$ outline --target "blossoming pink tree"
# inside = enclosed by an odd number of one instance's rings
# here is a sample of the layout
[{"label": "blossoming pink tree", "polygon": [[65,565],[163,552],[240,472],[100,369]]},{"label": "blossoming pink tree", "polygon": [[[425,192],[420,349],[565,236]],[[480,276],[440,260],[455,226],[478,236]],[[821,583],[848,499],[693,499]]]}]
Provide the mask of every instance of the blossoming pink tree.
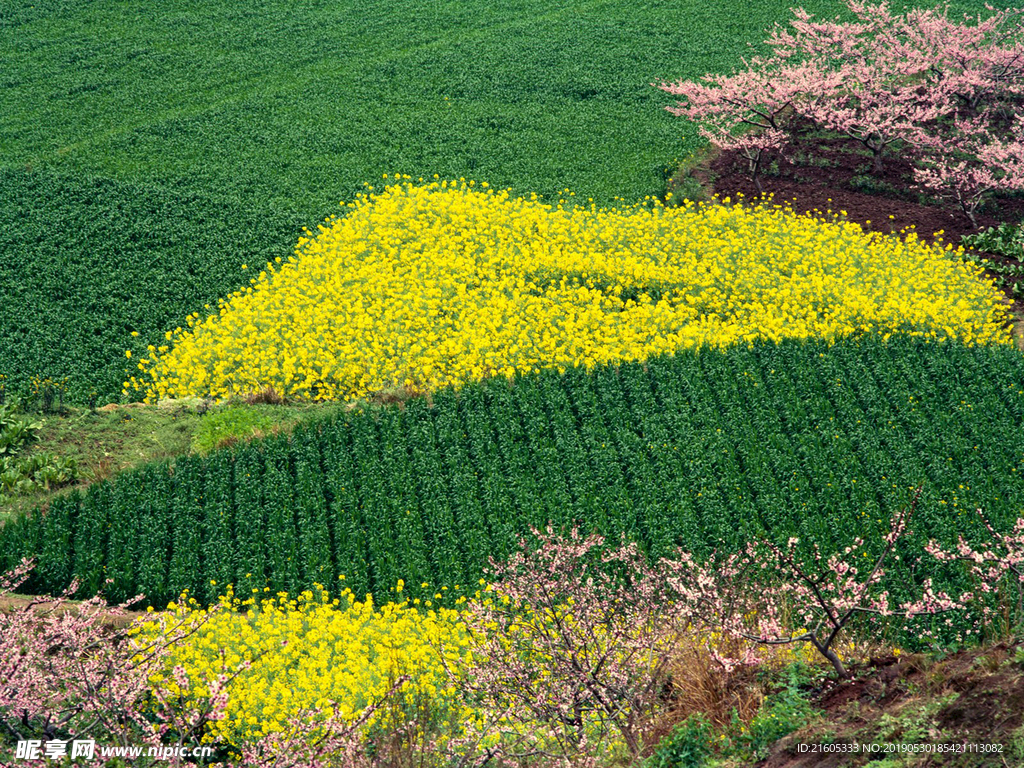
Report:
[{"label": "blossoming pink tree", "polygon": [[[933,540],[926,545],[925,550],[938,560],[948,562],[957,561],[967,563],[971,574],[978,583],[978,591],[984,595],[993,595],[1000,586],[1008,581],[1016,590],[1016,611],[1013,619],[1007,618],[1006,632],[1011,632],[1019,628],[1024,619],[1024,518],[1019,518],[1011,532],[1002,534],[994,528],[980,508],[977,512],[990,538],[989,544],[973,547],[960,535],[954,551],[946,550]],[[992,607],[987,605],[982,608],[983,615],[991,617]]]},{"label": "blossoming pink tree", "polygon": [[[1024,9],[1004,9],[987,18],[964,15],[962,23],[950,19],[947,9],[911,9],[901,15],[893,15],[885,2],[875,5],[857,0],[848,0],[847,6],[857,17],[857,22],[814,22],[805,11],[798,10],[789,30],[776,27],[768,43],[783,61],[800,57],[843,72],[842,85],[831,94],[806,103],[805,115],[819,124],[862,142],[874,155],[873,171],[880,172],[882,150],[898,140],[910,145],[934,166],[941,166],[951,150],[969,155],[989,172],[1000,168],[1000,158],[993,153],[978,153],[975,141],[991,141],[1000,146],[1008,146],[997,140],[1002,130],[992,119],[997,112],[1005,125],[1020,122],[1019,101],[1024,92],[1024,27],[1020,22]],[[963,178],[966,174],[956,169],[948,178]]]},{"label": "blossoming pink tree", "polygon": [[[881,553],[868,561],[866,570],[858,564],[867,554],[859,537],[841,552],[824,558],[815,545],[812,556],[805,560],[796,555],[797,539],[791,537],[784,548],[762,539],[750,543],[743,551],[709,562],[699,563],[687,552],[663,561],[678,607],[687,617],[699,617],[705,626],[720,627],[725,633],[764,646],[808,642],[831,663],[838,676],[847,677],[847,670],[835,651],[836,640],[853,619],[860,615],[907,620],[965,609],[977,604],[977,594],[968,590],[956,597],[934,589],[931,578],[924,580],[917,599],[894,604],[887,590],[881,589],[887,559],[893,556],[894,545],[908,533],[907,525],[920,494],[920,488],[909,506],[893,514]],[[948,552],[933,541],[926,551],[940,561],[968,560],[984,594],[991,593],[1008,570],[1024,583],[1024,522],[1021,518],[1013,535],[998,534],[986,520],[986,526],[1000,549],[973,549],[961,539],[957,553]],[[758,661],[755,649],[748,648],[741,658],[724,657],[709,649],[725,668]],[[1018,595],[1018,607],[1024,599]]]},{"label": "blossoming pink tree", "polygon": [[468,695],[501,716],[495,726],[508,748],[503,751],[511,758],[532,754],[562,760],[574,760],[579,754],[589,754],[611,731],[619,732],[632,756],[641,754],[641,726],[658,696],[665,677],[665,652],[670,642],[662,619],[666,606],[662,587],[633,542],[609,549],[600,535],[581,536],[575,527],[566,538],[555,534],[549,526],[545,532],[533,531],[538,543],[534,548],[521,539],[521,549],[504,563],[492,563],[492,581],[485,598],[468,603],[469,625],[480,644],[473,667],[454,676]]},{"label": "blossoming pink tree", "polygon": [[[363,730],[364,726],[383,705],[394,697],[409,678],[401,675],[380,700],[367,706],[353,722],[346,722],[336,707],[328,711],[318,708],[306,708],[290,718],[286,732],[270,734],[254,742],[243,744],[240,764],[248,768],[369,768],[376,764],[386,763],[387,755],[378,754],[375,762],[367,752]],[[318,723],[314,731],[310,723]]]},{"label": "blossoming pink tree", "polygon": [[949,81],[948,88],[954,99],[954,106],[974,116],[986,108],[999,108],[1010,104],[1024,94],[1024,27],[1020,24],[1024,9],[1002,9],[985,19],[980,15],[973,19],[965,13],[962,24],[951,20],[945,10],[941,13],[936,9],[912,9],[907,12],[905,30],[909,43],[932,60],[926,77],[933,82]]},{"label": "blossoming pink tree", "polygon": [[[132,627],[127,608],[139,599],[109,607],[100,596],[73,605],[68,600],[78,587],[73,583],[60,598],[37,597],[18,608],[0,613],[0,725],[11,739],[96,738],[119,746],[154,746],[198,743],[207,723],[222,718],[227,699],[226,687],[239,670],[224,670],[215,680],[205,682],[205,696],[188,696],[191,682],[183,669],[175,668],[162,686],[150,680],[163,670],[168,650],[197,631],[199,623],[161,613],[156,620],[163,629],[158,635],[142,637]],[[0,580],[0,596],[8,595],[25,580],[33,564],[27,561]]]},{"label": "blossoming pink tree", "polygon": [[[656,86],[682,100],[667,110],[697,122],[703,136],[721,148],[741,151],[756,182],[766,152],[781,150],[789,140],[794,115],[857,141],[871,152],[873,174],[881,173],[889,147],[900,142],[925,161],[916,178],[919,184],[954,199],[972,220],[983,195],[996,190],[1019,189],[1016,161],[1023,150],[1019,134],[1006,129],[1022,122],[1021,103],[1024,92],[1024,8],[998,11],[988,18],[964,16],[962,23],[949,19],[948,10],[912,9],[901,15],[893,14],[886,3],[846,0],[854,21],[820,21],[798,8],[787,28],[777,25],[766,42],[772,54],[751,59],[744,70],[729,76],[706,76],[702,82],[661,83]],[[955,159],[952,168],[943,167],[951,153]]]},{"label": "blossoming pink tree", "polygon": [[788,121],[799,109],[796,102],[814,91],[838,87],[837,75],[828,77],[813,63],[791,66],[779,66],[777,62],[757,57],[746,63],[746,70],[730,76],[710,75],[703,77],[704,82],[679,81],[674,83],[662,82],[657,87],[681,99],[677,106],[667,107],[668,111],[696,122],[702,136],[721,149],[739,151],[748,161],[748,169],[757,188],[761,190],[759,173],[767,156],[774,152],[782,152],[789,142]]},{"label": "blossoming pink tree", "polygon": [[[700,616],[704,625],[720,627],[726,634],[765,646],[808,642],[827,659],[841,678],[848,674],[834,647],[842,630],[859,614],[893,615],[887,592],[875,590],[885,573],[883,565],[895,542],[905,530],[905,516],[895,517],[883,551],[873,562],[865,575],[857,564],[864,542],[859,536],[844,551],[824,558],[816,546],[809,564],[795,554],[799,539],[791,537],[784,548],[762,539],[750,542],[744,550],[711,563],[699,563],[685,551],[664,562],[670,571],[668,582],[678,596],[679,605],[690,615]],[[756,663],[759,659],[750,645],[742,658],[726,658],[709,646],[712,656],[727,669],[740,664]],[[925,591],[932,604],[945,610],[960,607],[945,594],[934,595],[928,582]],[[786,616],[795,616],[801,629],[794,631]],[[915,606],[903,606],[910,613]]]},{"label": "blossoming pink tree", "polygon": [[1024,124],[1017,123],[1012,129],[1009,137],[1003,140],[995,137],[986,120],[979,118],[971,120],[955,118],[953,130],[937,135],[919,137],[917,145],[926,149],[922,161],[922,166],[914,170],[914,177],[919,187],[953,200],[977,229],[977,210],[991,193],[999,191],[1015,191],[1024,189]]},{"label": "blossoming pink tree", "polygon": [[776,57],[785,62],[796,60],[813,63],[819,70],[819,80],[810,84],[806,93],[813,96],[799,102],[802,115],[822,127],[845,135],[859,142],[872,153],[872,172],[878,174],[883,170],[883,153],[893,142],[910,140],[949,109],[950,85],[948,79],[926,80],[924,76],[935,63],[935,51],[918,44],[911,16],[894,17],[885,3],[877,5],[849,0],[847,6],[857,18],[856,22],[814,21],[807,12],[797,8],[788,29],[776,26],[767,42]]},{"label": "blossoming pink tree", "polygon": [[[108,607],[100,596],[73,605],[68,599],[78,587],[73,583],[60,598],[41,597],[30,599],[19,608],[0,611],[0,756],[5,744],[33,738],[44,742],[91,738],[101,745],[131,747],[191,747],[201,743],[211,723],[224,717],[232,682],[251,662],[228,668],[225,663],[215,679],[193,680],[181,665],[168,669],[170,655],[176,645],[186,641],[220,606],[212,606],[202,619],[172,611],[147,614],[145,619],[158,625],[154,631],[142,632],[126,609],[136,601]],[[299,712],[286,733],[269,735],[231,748],[241,753],[242,765],[258,768],[367,768],[372,764],[364,748],[362,726],[383,701],[366,709],[355,723],[344,722],[337,710]],[[0,577],[0,597],[8,597],[26,578],[33,564],[25,560],[19,568]],[[181,765],[180,749],[168,760],[144,757],[132,764]],[[391,696],[406,679],[401,677],[385,697]]]}]

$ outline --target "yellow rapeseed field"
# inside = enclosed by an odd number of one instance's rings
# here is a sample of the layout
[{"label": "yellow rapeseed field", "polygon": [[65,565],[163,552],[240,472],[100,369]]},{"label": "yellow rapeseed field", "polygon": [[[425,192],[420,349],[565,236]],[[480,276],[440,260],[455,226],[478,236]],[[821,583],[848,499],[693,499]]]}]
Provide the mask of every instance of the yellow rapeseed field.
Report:
[{"label": "yellow rapeseed field", "polygon": [[380,192],[367,193],[299,241],[294,256],[271,265],[207,316],[196,313],[137,363],[139,373],[124,384],[145,391],[147,400],[203,395],[221,398],[271,387],[293,399],[353,399],[396,386],[432,388],[518,372],[632,360],[699,345],[724,346],[760,339],[823,337],[830,340],[858,332],[897,333],[958,339],[968,343],[1009,343],[1011,338],[1000,294],[976,266],[959,261],[953,249],[930,246],[911,233],[903,239],[864,233],[859,224],[797,215],[776,205],[684,204],[675,208],[653,203],[613,210],[520,198],[471,181],[418,183],[401,176]]},{"label": "yellow rapeseed field", "polygon": [[[380,701],[402,675],[408,676],[398,695],[403,711],[413,715],[428,702],[433,718],[448,719],[453,727],[474,721],[478,714],[462,705],[444,668],[458,669],[470,656],[470,638],[459,609],[419,607],[408,601],[375,605],[371,596],[359,602],[349,590],[333,601],[325,590],[306,591],[291,599],[284,593],[266,600],[238,600],[229,588],[220,609],[210,612],[188,599],[168,606],[177,621],[194,619],[199,629],[173,648],[165,680],[153,678],[173,693],[177,688],[170,668],[179,665],[198,686],[189,691],[189,696],[207,696],[208,684],[222,674],[235,672],[245,660],[252,663],[230,682],[226,718],[213,722],[205,739],[240,744],[267,734],[281,734],[290,731],[289,720],[314,707],[328,713],[335,704],[345,721],[356,721],[368,706]],[[155,619],[139,626],[142,634],[160,632],[164,622]],[[383,708],[366,725],[395,713]],[[316,735],[315,723],[310,722],[310,733]]]}]

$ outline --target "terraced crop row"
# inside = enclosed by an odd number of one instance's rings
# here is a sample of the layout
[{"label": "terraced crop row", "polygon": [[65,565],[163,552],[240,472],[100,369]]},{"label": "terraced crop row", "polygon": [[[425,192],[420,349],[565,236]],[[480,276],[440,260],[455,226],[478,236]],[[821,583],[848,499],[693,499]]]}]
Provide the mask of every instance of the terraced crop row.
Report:
[{"label": "terraced crop row", "polygon": [[1011,349],[867,336],[830,346],[817,342],[764,343],[723,352],[682,353],[637,364],[488,381],[406,404],[302,425],[292,434],[169,464],[151,465],[52,502],[46,512],[19,519],[0,531],[0,568],[31,552],[40,556],[33,589],[56,591],[78,576],[87,595],[111,578],[107,593],[117,599],[143,592],[158,606],[185,589],[210,601],[230,582],[240,589],[295,590],[319,582],[337,587],[340,574],[355,593],[386,591],[402,578],[409,587],[474,584],[491,556],[500,558],[531,525],[578,523],[587,529],[630,536],[656,556],[678,545],[703,553],[717,544],[736,548],[755,533],[817,541],[826,549],[883,532],[890,512],[907,501],[911,485],[925,484],[914,528],[919,541],[978,530],[972,510],[980,505],[1002,526],[1024,512],[1024,358]]}]

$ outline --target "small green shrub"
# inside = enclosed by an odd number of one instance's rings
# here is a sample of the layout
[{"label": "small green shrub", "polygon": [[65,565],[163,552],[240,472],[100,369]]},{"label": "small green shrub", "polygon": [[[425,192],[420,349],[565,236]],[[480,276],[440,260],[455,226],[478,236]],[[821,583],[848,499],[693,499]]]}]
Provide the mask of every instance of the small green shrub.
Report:
[{"label": "small green shrub", "polygon": [[1019,647],[1016,651],[1013,660],[1015,664],[1024,669],[1024,647]]},{"label": "small green shrub", "polygon": [[873,737],[873,743],[881,744],[898,742],[911,743],[919,743],[936,739],[937,728],[936,717],[939,712],[958,698],[959,694],[954,691],[944,696],[906,707],[896,715],[886,713],[881,715],[875,724],[877,731]]},{"label": "small green shrub", "polygon": [[976,253],[965,253],[965,259],[981,266],[994,275],[997,286],[1008,289],[1016,297],[1024,296],[1024,281],[1018,278],[1024,278],[1024,226],[1015,226],[1005,223],[996,228],[991,227],[986,231],[962,237],[961,243],[965,246],[1015,259],[1019,263],[999,262],[983,257]]},{"label": "small green shrub", "polygon": [[744,723],[735,708],[732,713],[732,721],[719,733],[703,714],[692,715],[677,726],[671,734],[661,741],[650,758],[646,762],[644,768],[701,768],[709,763],[717,748],[719,758],[759,761],[767,757],[776,741],[807,725],[817,713],[810,704],[808,695],[804,689],[812,679],[809,667],[798,663],[787,666],[781,671],[781,688],[767,697],[760,709],[749,723]]},{"label": "small green shrub", "polygon": [[961,244],[967,247],[1018,259],[1024,260],[1024,226],[1003,223],[996,227],[990,227],[985,231],[962,237]]},{"label": "small green shrub", "polygon": [[23,447],[34,439],[41,425],[19,417],[15,413],[14,404],[0,405],[0,457],[6,456],[10,457],[21,451]]},{"label": "small green shrub", "polygon": [[275,424],[275,420],[251,408],[236,406],[232,406],[208,414],[200,421],[192,439],[192,451],[204,455],[215,449],[240,440],[246,440],[264,433],[268,433]]},{"label": "small green shrub", "polygon": [[805,726],[816,714],[803,687],[810,679],[808,668],[799,662],[788,666],[782,671],[783,688],[769,696],[753,719],[734,739],[733,743],[742,752],[754,760],[764,759],[775,742],[787,735]]},{"label": "small green shrub", "polygon": [[670,197],[666,196],[665,202],[667,206],[677,206],[682,205],[685,200],[700,201],[708,201],[709,197],[706,191],[698,180],[692,176],[688,175],[677,181],[674,187],[669,191]]},{"label": "small green shrub", "polygon": [[1011,756],[1020,760],[1024,765],[1024,725],[1021,725],[1011,733],[1009,748],[1009,752]]},{"label": "small green shrub", "polygon": [[77,464],[74,459],[60,457],[50,453],[42,452],[24,458],[0,457],[0,494],[14,495],[32,492],[41,489],[50,490],[69,484],[78,478]]},{"label": "small green shrub", "polygon": [[676,726],[672,733],[660,742],[654,752],[645,764],[645,768],[701,768],[712,754],[712,748],[714,733],[712,725],[703,714],[694,714]]}]

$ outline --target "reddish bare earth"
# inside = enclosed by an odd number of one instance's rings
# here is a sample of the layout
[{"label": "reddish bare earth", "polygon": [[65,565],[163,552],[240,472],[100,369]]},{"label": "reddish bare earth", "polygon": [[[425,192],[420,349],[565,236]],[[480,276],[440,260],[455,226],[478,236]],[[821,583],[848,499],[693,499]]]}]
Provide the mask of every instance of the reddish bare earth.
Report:
[{"label": "reddish bare earth", "polygon": [[[813,704],[823,712],[823,717],[807,728],[777,742],[770,757],[757,765],[761,768],[825,768],[872,765],[930,768],[937,766],[1021,768],[1024,764],[1024,661],[1021,641],[962,651],[937,662],[922,655],[880,658],[858,668],[856,679],[819,691]],[[914,754],[884,753],[887,744],[902,745],[995,745],[999,751],[983,751],[986,747],[946,747],[957,751]],[[857,752],[813,752],[818,744],[860,746]],[[863,744],[879,744],[878,751],[865,752]]]}]

